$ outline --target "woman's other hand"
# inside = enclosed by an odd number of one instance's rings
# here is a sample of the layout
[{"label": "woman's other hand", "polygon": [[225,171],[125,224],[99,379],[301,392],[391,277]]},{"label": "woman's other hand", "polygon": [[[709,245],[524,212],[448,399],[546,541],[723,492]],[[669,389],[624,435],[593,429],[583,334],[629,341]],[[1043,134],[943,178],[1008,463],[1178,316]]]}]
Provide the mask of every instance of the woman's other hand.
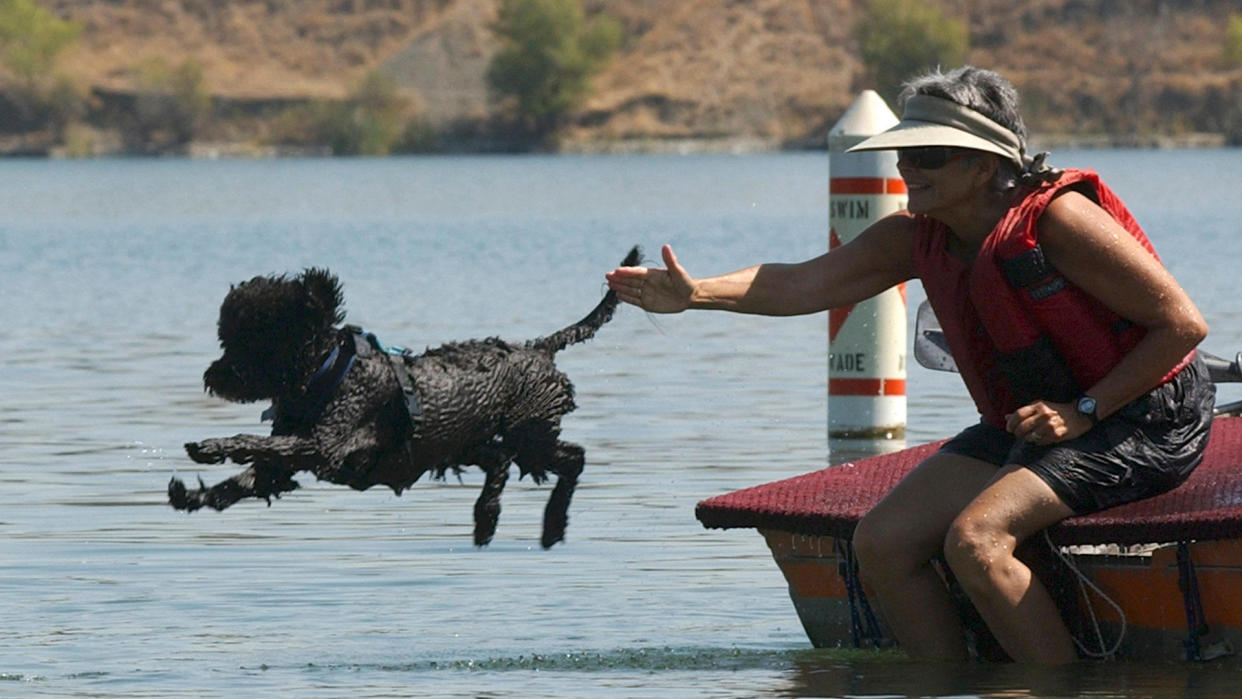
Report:
[{"label": "woman's other hand", "polygon": [[1046,401],[1037,401],[1020,408],[1006,417],[1006,429],[1018,439],[1034,444],[1046,446],[1078,437],[1090,430],[1092,426],[1090,419],[1078,412],[1073,403],[1061,403]]}]

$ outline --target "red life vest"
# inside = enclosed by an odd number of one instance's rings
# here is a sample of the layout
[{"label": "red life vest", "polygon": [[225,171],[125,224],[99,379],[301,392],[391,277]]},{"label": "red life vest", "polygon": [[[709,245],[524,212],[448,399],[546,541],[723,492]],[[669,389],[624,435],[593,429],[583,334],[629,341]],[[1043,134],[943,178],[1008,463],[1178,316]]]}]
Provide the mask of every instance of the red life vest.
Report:
[{"label": "red life vest", "polygon": [[[1079,191],[1101,206],[1158,260],[1146,235],[1118,197],[1092,171],[1066,170],[1058,181],[1035,188],[1000,221],[986,239],[972,265],[950,255],[947,247],[948,227],[925,216],[916,217],[914,264],[963,378],[984,421],[1003,428],[1007,413],[1036,400],[1070,402],[1104,377],[1143,337],[1147,330],[1124,319],[1065,278],[1046,259],[1038,243],[1037,221],[1057,193],[1071,188]],[[1162,381],[1168,381],[1194,357],[1192,351]]]}]

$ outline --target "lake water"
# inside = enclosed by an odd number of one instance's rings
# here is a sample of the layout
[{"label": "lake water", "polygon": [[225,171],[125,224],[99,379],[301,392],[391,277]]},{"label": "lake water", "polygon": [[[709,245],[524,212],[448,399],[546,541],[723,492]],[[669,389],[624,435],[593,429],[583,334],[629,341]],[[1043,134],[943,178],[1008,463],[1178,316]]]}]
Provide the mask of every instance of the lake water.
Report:
[{"label": "lake water", "polygon": [[[471,546],[471,511],[482,477],[420,483],[400,498],[379,489],[360,493],[301,476],[304,488],[271,505],[248,501],[223,512],[178,513],[165,504],[169,477],[221,481],[239,467],[193,465],[183,453],[184,441],[265,430],[256,405],[232,405],[203,394],[200,374],[217,354],[214,320],[229,284],[260,274],[328,265],[343,281],[349,321],[375,331],[384,342],[418,348],[488,334],[518,340],[546,334],[581,317],[604,292],[602,277],[637,242],[657,261],[659,244],[671,242],[692,274],[720,273],[759,261],[794,261],[827,248],[827,165],[824,153],[756,156],[510,157],[232,161],[129,160],[0,162],[0,297],[6,329],[0,332],[0,610],[0,694],[103,696],[644,696],[1089,694],[1096,696],[1229,691],[1242,685],[1242,663],[1233,658],[1210,666],[1100,664],[1055,673],[1005,666],[913,663],[890,656],[809,648],[779,572],[755,531],[705,531],[692,516],[702,498],[805,472],[887,445],[827,442],[826,318],[772,319],[705,313],[655,317],[627,307],[589,343],[565,350],[557,361],[576,383],[579,409],[565,420],[564,437],[587,448],[587,468],[572,506],[567,541],[546,552],[537,545],[546,487],[511,479],[495,541],[483,550]],[[1097,168],[1130,205],[1212,326],[1206,349],[1229,357],[1242,347],[1242,311],[1236,301],[1238,241],[1242,232],[1242,152],[1222,151],[1066,151],[1054,163]],[[940,438],[974,419],[956,376],[910,368],[909,444]]]}]

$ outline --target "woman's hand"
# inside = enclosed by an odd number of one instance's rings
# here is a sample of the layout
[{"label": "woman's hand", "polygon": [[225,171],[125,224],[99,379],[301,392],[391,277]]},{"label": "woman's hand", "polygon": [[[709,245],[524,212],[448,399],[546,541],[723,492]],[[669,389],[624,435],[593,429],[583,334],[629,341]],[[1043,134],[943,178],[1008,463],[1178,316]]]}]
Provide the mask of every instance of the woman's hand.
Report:
[{"label": "woman's hand", "polygon": [[670,245],[663,245],[661,252],[667,269],[640,267],[619,267],[606,274],[607,283],[621,300],[655,313],[677,313],[689,308],[696,282],[678,263]]},{"label": "woman's hand", "polygon": [[1049,445],[1075,438],[1089,431],[1093,425],[1090,418],[1078,412],[1073,403],[1058,403],[1042,401],[1037,401],[1020,408],[1006,417],[1006,430],[1019,439],[1038,445]]}]

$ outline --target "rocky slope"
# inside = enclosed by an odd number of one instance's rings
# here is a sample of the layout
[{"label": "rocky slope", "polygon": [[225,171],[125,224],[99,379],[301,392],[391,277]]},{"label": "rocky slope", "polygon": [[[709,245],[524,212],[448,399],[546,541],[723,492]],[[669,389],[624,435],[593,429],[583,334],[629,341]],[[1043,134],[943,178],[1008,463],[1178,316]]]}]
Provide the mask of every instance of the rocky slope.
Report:
[{"label": "rocky slope", "polygon": [[[133,67],[142,58],[159,57],[170,63],[190,55],[203,66],[210,91],[235,98],[342,96],[368,71],[379,67],[416,95],[428,116],[436,120],[482,116],[488,110],[483,72],[496,44],[487,28],[499,0],[39,0],[59,15],[77,20],[85,28],[80,42],[62,65],[85,84],[123,91],[132,86]],[[822,144],[823,135],[859,90],[869,86],[853,34],[864,0],[582,0],[587,11],[604,11],[621,20],[630,34],[625,49],[595,82],[595,91],[567,134],[571,143],[625,140],[750,139],[762,144]],[[1230,133],[1242,140],[1242,67],[1227,65],[1222,55],[1228,18],[1242,9],[1235,0],[930,0],[968,23],[971,39],[970,62],[1001,70],[1023,89],[1029,126],[1034,134],[1130,135],[1202,132]]]}]

